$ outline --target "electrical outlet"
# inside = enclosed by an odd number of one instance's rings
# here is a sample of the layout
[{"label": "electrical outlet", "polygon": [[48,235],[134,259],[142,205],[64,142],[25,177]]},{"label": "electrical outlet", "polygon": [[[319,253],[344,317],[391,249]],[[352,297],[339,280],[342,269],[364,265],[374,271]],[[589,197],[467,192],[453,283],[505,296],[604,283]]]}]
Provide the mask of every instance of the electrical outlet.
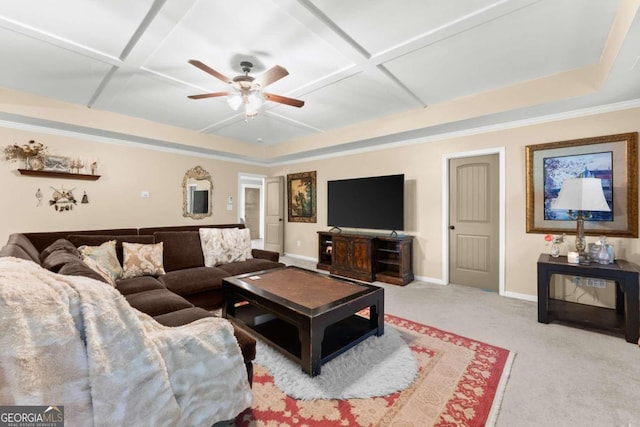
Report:
[{"label": "electrical outlet", "polygon": [[580,276],[575,276],[573,277],[573,281],[575,285],[576,286],[581,287],[583,284],[583,278]]},{"label": "electrical outlet", "polygon": [[602,279],[588,278],[587,281],[587,286],[597,288],[606,288],[606,280]]}]

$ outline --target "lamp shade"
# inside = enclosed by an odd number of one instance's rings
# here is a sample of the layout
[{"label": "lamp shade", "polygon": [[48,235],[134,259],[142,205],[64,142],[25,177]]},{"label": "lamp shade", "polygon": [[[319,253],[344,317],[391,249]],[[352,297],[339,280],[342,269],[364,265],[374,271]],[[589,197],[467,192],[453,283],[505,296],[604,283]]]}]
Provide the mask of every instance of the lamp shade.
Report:
[{"label": "lamp shade", "polygon": [[573,178],[564,180],[559,194],[551,209],[563,210],[586,211],[611,211],[605,198],[601,182],[603,180],[596,178]]}]

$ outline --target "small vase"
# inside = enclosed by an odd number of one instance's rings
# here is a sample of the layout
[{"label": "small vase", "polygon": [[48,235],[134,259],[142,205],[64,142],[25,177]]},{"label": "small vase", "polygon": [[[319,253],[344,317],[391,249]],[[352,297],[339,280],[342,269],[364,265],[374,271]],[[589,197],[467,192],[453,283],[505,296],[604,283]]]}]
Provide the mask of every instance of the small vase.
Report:
[{"label": "small vase", "polygon": [[555,257],[559,257],[560,253],[560,249],[559,245],[555,242],[553,242],[551,246],[550,253],[551,256],[555,258]]},{"label": "small vase", "polygon": [[597,254],[597,256],[596,261],[600,264],[609,264],[610,258],[610,254],[609,254],[606,242],[606,237],[604,236],[600,236],[600,248]]}]

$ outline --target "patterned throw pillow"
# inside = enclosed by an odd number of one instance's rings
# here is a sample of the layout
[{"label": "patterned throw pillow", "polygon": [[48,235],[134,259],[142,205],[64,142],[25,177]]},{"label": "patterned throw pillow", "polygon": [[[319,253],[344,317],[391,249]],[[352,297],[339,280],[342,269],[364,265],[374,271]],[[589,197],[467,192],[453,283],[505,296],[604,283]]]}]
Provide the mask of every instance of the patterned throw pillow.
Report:
[{"label": "patterned throw pillow", "polygon": [[99,246],[82,246],[78,248],[78,250],[83,258],[88,257],[93,259],[107,271],[113,280],[116,280],[122,277],[123,271],[116,254],[116,240],[111,240],[106,242],[105,242]]},{"label": "patterned throw pillow", "polygon": [[85,264],[99,275],[109,284],[113,287],[116,288],[116,283],[109,271],[102,266],[102,265],[92,258],[88,256],[83,256],[81,261]]},{"label": "patterned throw pillow", "polygon": [[251,257],[251,242],[248,229],[228,228],[202,228],[199,229],[202,249],[204,257],[205,265],[211,267],[221,264],[243,261]]},{"label": "patterned throw pillow", "polygon": [[165,274],[163,263],[163,243],[161,242],[154,244],[143,244],[123,242],[123,266],[124,270],[123,277],[125,279],[143,276],[157,276]]},{"label": "patterned throw pillow", "polygon": [[230,242],[233,246],[238,248],[242,252],[241,259],[237,261],[244,261],[253,258],[251,254],[251,231],[247,228],[240,228],[242,229],[234,228],[227,228],[229,234],[228,238],[225,238],[225,241]]}]

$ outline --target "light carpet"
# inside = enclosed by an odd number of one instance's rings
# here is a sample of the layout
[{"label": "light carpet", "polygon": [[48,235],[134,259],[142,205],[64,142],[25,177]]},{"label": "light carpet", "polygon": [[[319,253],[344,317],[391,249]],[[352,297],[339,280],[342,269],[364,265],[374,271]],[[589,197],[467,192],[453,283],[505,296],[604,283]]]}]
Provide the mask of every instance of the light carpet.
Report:
[{"label": "light carpet", "polygon": [[492,426],[495,422],[514,355],[508,350],[386,314],[385,323],[394,327],[408,344],[418,365],[418,376],[407,389],[387,396],[370,398],[299,400],[290,397],[274,383],[274,378],[264,366],[255,363],[253,387],[254,400],[251,408],[236,417],[235,426],[291,426],[295,425],[316,426],[382,426],[391,425],[414,426]]},{"label": "light carpet", "polygon": [[266,368],[273,377],[275,385],[287,395],[296,399],[308,400],[317,399],[342,399],[384,396],[406,389],[416,377],[418,370],[417,362],[406,340],[401,336],[401,332],[389,325],[385,325],[385,333],[380,337],[372,336],[322,366],[320,375],[312,378],[304,372],[299,365],[261,341],[258,340],[255,363]]}]

